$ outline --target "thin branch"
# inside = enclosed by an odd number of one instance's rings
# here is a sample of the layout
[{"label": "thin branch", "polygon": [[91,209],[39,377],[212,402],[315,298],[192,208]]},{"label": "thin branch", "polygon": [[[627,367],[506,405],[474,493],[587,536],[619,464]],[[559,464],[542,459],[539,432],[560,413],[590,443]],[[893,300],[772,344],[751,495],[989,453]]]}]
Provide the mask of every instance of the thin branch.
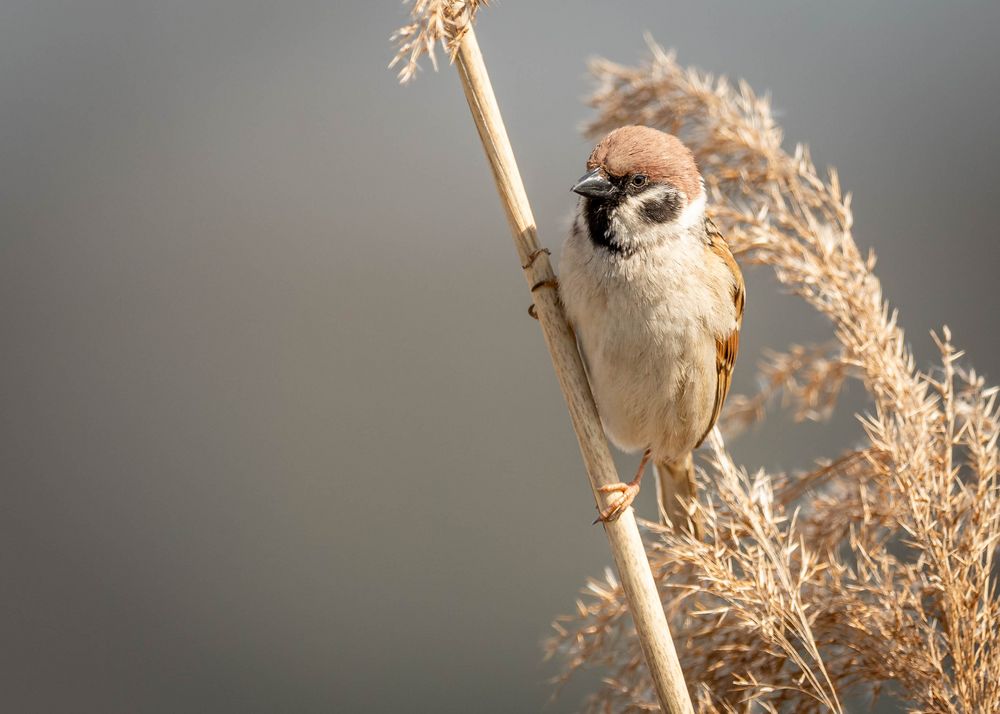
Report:
[{"label": "thin branch", "polygon": [[[409,68],[421,54],[420,47],[432,47],[439,38],[451,46],[463,88],[493,174],[512,232],[516,249],[534,300],[534,305],[573,424],[598,508],[605,506],[597,487],[620,481],[610,453],[576,342],[557,295],[555,277],[547,253],[538,242],[535,222],[471,21],[478,2],[466,3],[420,0],[414,7],[416,29],[404,28],[402,52],[410,52]],[[693,714],[693,709],[656,586],[632,510],[628,509],[619,519],[604,526],[661,709],[672,714]]]}]

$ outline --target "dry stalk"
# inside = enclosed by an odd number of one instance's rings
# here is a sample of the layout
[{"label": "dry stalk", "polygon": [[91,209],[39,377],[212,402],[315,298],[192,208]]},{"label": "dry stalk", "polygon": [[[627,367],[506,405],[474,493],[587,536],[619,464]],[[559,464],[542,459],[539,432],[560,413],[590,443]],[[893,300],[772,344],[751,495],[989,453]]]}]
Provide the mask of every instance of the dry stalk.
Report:
[{"label": "dry stalk", "polygon": [[[396,34],[401,43],[399,59],[408,57],[400,78],[404,80],[411,78],[420,54],[432,51],[438,39],[446,43],[458,68],[465,94],[484,148],[513,233],[515,246],[533,297],[535,308],[571,417],[598,507],[604,507],[597,487],[620,481],[610,454],[578,349],[555,289],[555,277],[546,251],[538,245],[535,222],[471,22],[479,2],[449,2],[445,0],[418,0],[413,7],[415,23]],[[620,519],[604,525],[622,584],[622,590],[648,670],[648,678],[660,707],[671,714],[686,714],[694,711],[634,516],[630,508]]]},{"label": "dry stalk", "polygon": [[[868,442],[799,479],[748,473],[734,465],[718,439],[710,444],[711,458],[703,479],[705,542],[650,525],[649,554],[681,652],[682,664],[700,711],[840,711],[843,694],[889,690],[913,712],[1000,713],[1000,601],[995,557],[1000,539],[1000,500],[997,391],[962,363],[946,328],[938,340],[941,364],[929,373],[918,372],[895,315],[883,298],[872,255],[863,255],[852,238],[852,212],[835,172],[821,178],[802,145],[787,153],[767,102],[744,84],[734,85],[682,66],[653,44],[651,58],[635,69],[597,60],[591,68],[600,83],[592,101],[599,113],[589,129],[594,135],[631,122],[655,126],[679,135],[695,154],[713,199],[714,217],[743,258],[772,266],[781,285],[804,299],[832,322],[835,349],[796,348],[768,360],[761,393],[744,402],[731,418],[736,425],[760,418],[772,396],[782,392],[802,417],[814,418],[830,412],[844,377],[860,377],[870,398],[870,411],[862,420]],[[609,673],[591,701],[591,711],[645,711],[655,708],[624,611],[624,597],[616,580],[589,583],[575,615],[558,618],[548,652],[563,661],[565,678],[582,666],[602,666]]]}]

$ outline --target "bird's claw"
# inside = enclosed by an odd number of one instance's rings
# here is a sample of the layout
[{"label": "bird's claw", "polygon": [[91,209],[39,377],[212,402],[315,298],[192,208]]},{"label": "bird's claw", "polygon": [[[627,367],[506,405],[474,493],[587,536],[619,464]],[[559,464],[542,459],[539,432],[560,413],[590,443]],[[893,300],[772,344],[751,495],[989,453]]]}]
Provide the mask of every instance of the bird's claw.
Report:
[{"label": "bird's claw", "polygon": [[[532,293],[544,287],[549,287],[557,290],[559,285],[558,279],[553,277],[548,279],[541,280],[532,285],[530,289]],[[533,303],[528,309],[528,314],[534,319],[539,319],[537,314],[536,305]],[[532,253],[532,259],[528,264],[522,267],[527,268],[538,254],[543,252],[548,253],[548,249],[540,249]]]},{"label": "bird's claw", "polygon": [[636,483],[617,483],[608,485],[600,486],[597,490],[602,493],[621,493],[605,510],[601,511],[598,517],[592,524],[612,522],[618,519],[631,505],[639,491],[639,485]]}]

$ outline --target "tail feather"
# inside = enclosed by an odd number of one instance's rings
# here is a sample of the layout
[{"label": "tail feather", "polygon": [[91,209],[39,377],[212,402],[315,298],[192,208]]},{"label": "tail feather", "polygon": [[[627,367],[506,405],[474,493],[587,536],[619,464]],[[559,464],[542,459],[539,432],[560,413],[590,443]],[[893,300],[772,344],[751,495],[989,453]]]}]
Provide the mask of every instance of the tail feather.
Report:
[{"label": "tail feather", "polygon": [[690,451],[685,456],[673,461],[655,462],[657,490],[657,498],[661,522],[669,523],[699,539],[704,535],[700,515],[697,511],[689,511],[687,505],[697,500],[693,455]]}]

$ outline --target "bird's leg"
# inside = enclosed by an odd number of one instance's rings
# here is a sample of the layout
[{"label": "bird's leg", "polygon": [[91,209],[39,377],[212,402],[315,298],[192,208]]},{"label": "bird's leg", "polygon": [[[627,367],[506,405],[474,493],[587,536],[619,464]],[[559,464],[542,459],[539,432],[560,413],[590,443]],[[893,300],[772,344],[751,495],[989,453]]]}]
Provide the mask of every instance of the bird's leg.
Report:
[{"label": "bird's leg", "polygon": [[610,522],[618,519],[633,502],[640,489],[640,483],[651,456],[651,452],[648,448],[644,453],[641,460],[634,479],[628,483],[619,483],[601,486],[597,490],[603,493],[621,493],[599,516],[593,523]]}]

